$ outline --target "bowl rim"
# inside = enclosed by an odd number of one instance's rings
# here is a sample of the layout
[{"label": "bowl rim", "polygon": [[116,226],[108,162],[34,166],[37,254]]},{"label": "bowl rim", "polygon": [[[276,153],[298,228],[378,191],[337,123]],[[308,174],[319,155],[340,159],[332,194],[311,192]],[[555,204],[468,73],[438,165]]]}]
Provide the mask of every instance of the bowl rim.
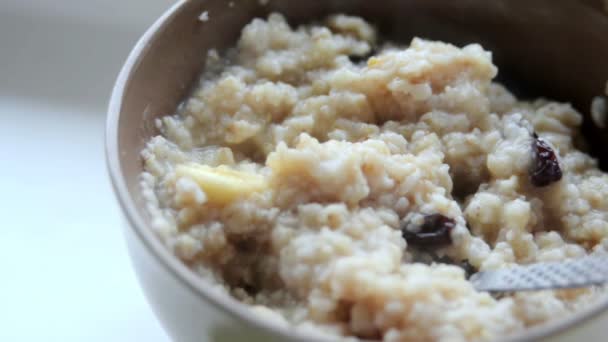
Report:
[{"label": "bowl rim", "polygon": [[[157,236],[146,224],[136,208],[135,202],[130,195],[121,170],[120,149],[118,142],[119,123],[121,115],[125,91],[130,83],[134,71],[145,55],[157,33],[171,21],[190,0],[178,0],[159,17],[143,34],[129,54],[115,82],[108,107],[105,131],[105,153],[107,168],[115,195],[129,226],[124,229],[130,229],[166,271],[193,294],[233,319],[245,322],[252,328],[260,328],[284,340],[309,341],[312,336],[296,329],[273,323],[256,315],[242,303],[228,295],[211,289],[206,282],[168,251]],[[530,341],[552,337],[595,319],[608,311],[608,297],[562,319],[553,320],[545,324],[529,328],[502,339],[502,341]],[[337,339],[324,336],[314,336],[315,340],[332,342]]]}]

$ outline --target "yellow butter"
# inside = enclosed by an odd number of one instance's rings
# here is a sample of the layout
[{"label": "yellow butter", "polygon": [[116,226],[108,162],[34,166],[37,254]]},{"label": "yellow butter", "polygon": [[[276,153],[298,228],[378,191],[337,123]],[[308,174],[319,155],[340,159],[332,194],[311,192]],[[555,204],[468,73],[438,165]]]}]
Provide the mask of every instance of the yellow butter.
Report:
[{"label": "yellow butter", "polygon": [[212,167],[204,165],[192,164],[184,164],[176,167],[175,172],[177,177],[188,177],[197,183],[205,192],[207,196],[208,202],[216,204],[226,204],[233,201],[239,197],[263,190],[266,186],[266,182],[264,177],[260,175],[234,170],[226,166]]},{"label": "yellow butter", "polygon": [[368,67],[371,67],[378,66],[380,63],[381,62],[379,58],[375,57],[370,57],[367,63]]}]

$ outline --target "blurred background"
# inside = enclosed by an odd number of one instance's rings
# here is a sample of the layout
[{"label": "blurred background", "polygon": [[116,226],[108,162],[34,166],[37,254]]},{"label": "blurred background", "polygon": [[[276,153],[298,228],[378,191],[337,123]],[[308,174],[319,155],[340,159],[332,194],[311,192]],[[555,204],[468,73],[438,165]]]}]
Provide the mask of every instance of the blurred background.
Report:
[{"label": "blurred background", "polygon": [[105,112],[113,83],[132,46],[149,25],[171,4],[172,0],[0,0],[0,133],[0,188],[4,195],[0,199],[0,341],[168,341],[146,303],[131,269],[122,235],[121,218],[107,176],[103,147]]}]

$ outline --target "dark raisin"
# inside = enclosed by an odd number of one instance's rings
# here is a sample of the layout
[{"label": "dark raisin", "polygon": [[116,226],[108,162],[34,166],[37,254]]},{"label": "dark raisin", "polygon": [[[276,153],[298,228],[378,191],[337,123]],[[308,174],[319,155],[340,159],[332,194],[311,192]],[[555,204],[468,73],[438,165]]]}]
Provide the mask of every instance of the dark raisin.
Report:
[{"label": "dark raisin", "polygon": [[402,236],[408,243],[414,246],[430,246],[435,247],[450,244],[452,243],[450,232],[456,225],[455,220],[444,216],[440,214],[432,214],[424,217],[423,223],[416,232],[412,232],[408,228],[412,224],[406,223],[402,228]]},{"label": "dark raisin", "polygon": [[364,62],[365,62],[372,56],[376,54],[376,52],[374,48],[372,48],[367,54],[361,55],[349,55],[348,57],[353,64],[358,64]]},{"label": "dark raisin", "polygon": [[239,238],[238,240],[232,241],[234,246],[238,252],[247,254],[254,253],[258,245],[253,241],[249,239]]},{"label": "dark raisin", "polygon": [[253,296],[258,293],[258,289],[253,285],[249,284],[244,284],[242,287],[242,288],[248,295]]},{"label": "dark raisin", "polygon": [[443,255],[445,256],[439,257],[435,256],[435,262],[439,263],[448,264],[454,264],[454,260],[447,256],[447,255]]},{"label": "dark raisin", "polygon": [[532,166],[530,170],[530,179],[532,184],[537,187],[543,187],[558,181],[562,178],[562,171],[555,152],[544,140],[540,139],[536,133],[533,134],[532,153]]},{"label": "dark raisin", "polygon": [[469,279],[473,274],[477,273],[477,269],[472,265],[470,264],[468,260],[463,260],[457,265],[459,266],[465,271],[465,275],[466,279]]}]

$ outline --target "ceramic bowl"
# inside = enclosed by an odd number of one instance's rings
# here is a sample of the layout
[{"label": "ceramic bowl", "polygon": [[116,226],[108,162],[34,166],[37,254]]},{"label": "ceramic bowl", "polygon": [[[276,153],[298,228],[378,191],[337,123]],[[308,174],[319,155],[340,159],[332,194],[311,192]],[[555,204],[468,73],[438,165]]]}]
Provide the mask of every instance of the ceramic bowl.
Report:
[{"label": "ceramic bowl", "polygon": [[[273,11],[279,11],[287,16],[291,23],[302,23],[337,12],[361,15],[375,24],[386,37],[406,43],[415,35],[459,44],[478,42],[494,52],[494,60],[500,68],[503,81],[520,96],[546,95],[556,99],[570,101],[583,112],[588,112],[591,97],[602,94],[608,73],[608,19],[601,1],[511,0],[469,0],[449,1],[427,0],[341,0],[271,1],[265,6],[256,1],[201,0],[197,1],[179,1],[149,29],[134,48],[116,82],[109,109],[106,142],[109,170],[117,197],[126,219],[125,232],[135,271],[152,308],[169,335],[176,341],[304,341],[310,339],[301,332],[271,325],[231,298],[219,295],[166,250],[150,228],[150,218],[145,210],[137,178],[142,170],[141,150],[148,139],[156,133],[154,118],[175,112],[177,106],[188,96],[204,65],[207,50],[211,48],[223,49],[234,44],[243,26],[254,17],[262,17]],[[604,301],[565,319],[525,331],[509,338],[513,340],[590,341],[605,341],[608,334],[608,302]],[[584,132],[603,165],[608,164],[606,144],[608,135],[586,123]],[[209,21],[202,21],[198,18],[206,10],[209,14]]]}]

